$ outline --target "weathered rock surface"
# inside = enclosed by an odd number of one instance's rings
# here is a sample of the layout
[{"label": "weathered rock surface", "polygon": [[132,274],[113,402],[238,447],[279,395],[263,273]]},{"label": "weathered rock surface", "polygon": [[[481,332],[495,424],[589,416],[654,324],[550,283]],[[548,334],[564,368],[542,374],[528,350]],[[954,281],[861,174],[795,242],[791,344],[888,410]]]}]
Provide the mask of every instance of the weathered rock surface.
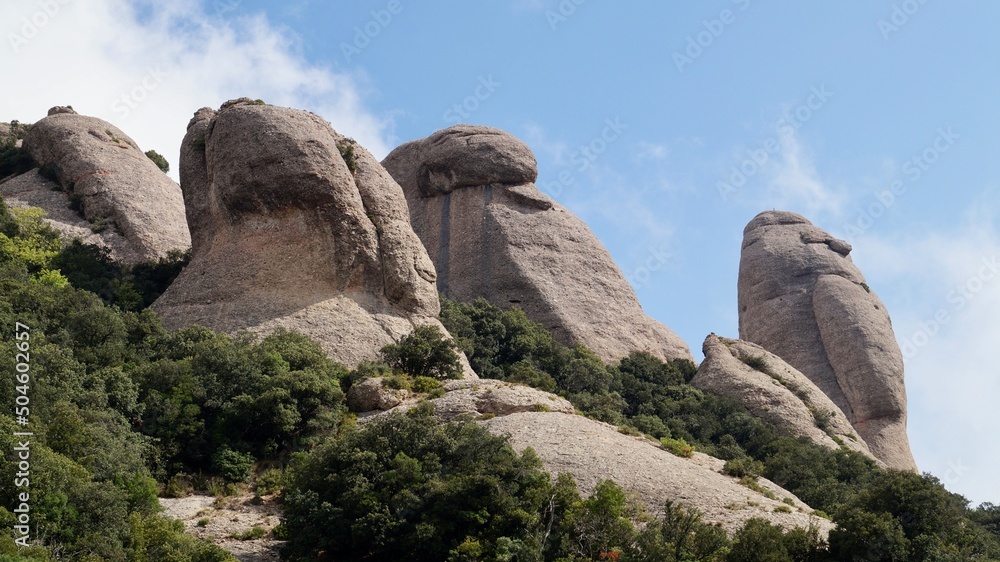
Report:
[{"label": "weathered rock surface", "polygon": [[181,182],[193,244],[191,262],[154,306],[170,328],[197,324],[228,332],[247,329],[263,334],[281,326],[304,333],[320,342],[332,358],[349,366],[378,357],[378,350],[412,331],[416,325],[433,324],[445,331],[436,318],[439,308],[433,264],[411,228],[402,190],[367,150],[335,132],[325,120],[306,111],[263,105],[243,99],[225,103],[219,111],[200,109],[189,124],[181,152]]},{"label": "weathered rock surface", "polygon": [[815,383],[843,412],[875,456],[894,468],[916,470],[906,434],[906,402],[902,356],[893,334],[890,318],[881,300],[870,291],[863,276],[849,257],[851,246],[814,226],[802,216],[790,212],[772,211],[759,214],[744,229],[738,289],[740,338],[760,345],[780,357]]},{"label": "weathered rock surface", "polygon": [[[99,230],[103,228],[119,234],[120,239],[102,233],[101,239],[112,251],[112,257],[128,263],[156,260],[167,255],[173,250],[186,250],[190,245],[190,237],[184,215],[184,204],[179,186],[158,168],[128,136],[112,124],[97,118],[79,115],[69,107],[51,109],[48,116],[32,126],[23,139],[23,147],[39,165],[52,169],[58,178],[63,193],[59,200],[27,191],[39,191],[35,187],[11,194],[15,197],[22,194],[48,212],[54,226],[72,237],[79,222],[67,217],[65,211],[70,200],[80,211],[80,215]],[[34,170],[26,182],[38,186]],[[11,188],[5,182],[5,198]]]},{"label": "weathered rock surface", "polygon": [[703,345],[705,357],[691,383],[695,387],[729,397],[740,402],[755,415],[771,422],[797,436],[805,436],[820,445],[836,450],[843,446],[868,456],[880,464],[839,408],[810,380],[779,357],[752,343],[712,335],[707,337]]},{"label": "weathered rock surface", "polygon": [[584,342],[606,361],[618,359],[635,350],[647,351],[663,359],[692,358],[688,347],[675,333],[643,312],[634,292],[604,247],[582,221],[534,187],[537,171],[534,155],[525,144],[505,132],[489,127],[458,125],[397,147],[382,163],[402,187],[408,202],[411,222],[437,268],[437,289],[449,297],[461,301],[484,297],[499,307],[520,306],[530,318],[550,329],[564,343]]},{"label": "weathered rock surface", "polygon": [[[435,416],[442,421],[449,421],[462,416],[477,418],[484,416],[501,416],[522,412],[559,412],[573,414],[575,410],[569,401],[556,395],[527,386],[489,379],[444,380],[445,395],[429,400],[434,407]],[[361,408],[374,402],[359,404],[359,408],[351,407],[353,411],[369,413],[362,419],[369,419],[379,416],[379,411],[397,413],[405,412],[420,403],[421,395],[405,397],[388,408],[380,407]],[[395,401],[390,399],[382,403],[387,404]],[[348,394],[349,402],[354,388]]]},{"label": "weathered rock surface", "polygon": [[[572,473],[583,493],[590,494],[601,480],[611,479],[627,490],[636,493],[641,501],[652,510],[661,510],[666,501],[670,500],[700,511],[705,522],[721,524],[731,534],[751,518],[760,517],[788,529],[815,524],[825,536],[833,526],[829,521],[812,515],[812,510],[790,493],[761,477],[759,484],[779,499],[772,499],[739,484],[737,479],[721,474],[724,461],[699,453],[688,459],[677,457],[644,438],[625,435],[612,426],[579,416],[555,412],[522,412],[479,422],[495,434],[510,435],[513,446],[519,451],[531,446],[541,459],[545,470],[553,474]],[[790,497],[793,507],[781,502]],[[782,506],[791,507],[791,513],[785,513]]]},{"label": "weathered rock surface", "polygon": [[359,382],[351,387],[346,397],[347,404],[351,411],[358,412],[385,411],[400,405],[409,395],[409,391],[402,389],[394,389],[386,387],[381,377],[373,377]]},{"label": "weathered rock surface", "polygon": [[478,416],[483,415],[504,416],[521,412],[551,411],[574,414],[574,408],[566,399],[531,387],[494,380],[483,379],[476,381],[446,381],[445,388],[448,392],[442,397],[432,400],[435,407],[435,413],[440,419],[448,420],[464,415]]}]

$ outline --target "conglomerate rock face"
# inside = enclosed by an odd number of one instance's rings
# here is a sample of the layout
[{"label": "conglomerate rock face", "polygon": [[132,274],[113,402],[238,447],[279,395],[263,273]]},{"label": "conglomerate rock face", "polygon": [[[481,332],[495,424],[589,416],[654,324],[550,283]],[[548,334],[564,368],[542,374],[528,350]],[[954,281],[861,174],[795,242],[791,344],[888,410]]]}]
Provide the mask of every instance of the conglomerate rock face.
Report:
[{"label": "conglomerate rock face", "polygon": [[849,257],[851,246],[814,226],[802,216],[790,212],[772,211],[759,214],[744,229],[738,288],[740,338],[757,344],[780,357],[815,383],[843,412],[875,456],[893,468],[916,470],[906,434],[906,400],[902,357],[884,304],[870,289],[861,273]]},{"label": "conglomerate rock face", "polygon": [[37,172],[27,172],[23,189],[14,193],[11,185],[3,192],[24,204],[41,206],[53,217],[50,224],[70,236],[76,236],[79,221],[77,216],[89,222],[102,236],[89,241],[110,247],[113,258],[129,263],[151,261],[168,256],[174,250],[187,250],[191,244],[184,213],[184,203],[179,186],[157,167],[129,136],[113,125],[98,118],[80,115],[68,107],[51,108],[48,116],[31,126],[25,135],[22,146],[42,168],[55,177],[63,194],[57,200],[41,192],[45,183],[35,179]]},{"label": "conglomerate rock face", "polygon": [[465,302],[482,296],[499,307],[520,306],[530,318],[550,329],[563,343],[583,342],[608,362],[640,349],[663,359],[692,359],[688,346],[668,328],[644,314],[635,294],[603,245],[582,221],[536,188],[537,166],[532,152],[524,143],[503,131],[489,127],[458,125],[397,147],[382,163],[404,190],[409,208],[410,220],[438,271],[437,288],[448,297]]},{"label": "conglomerate rock face", "polygon": [[191,262],[154,306],[170,328],[197,324],[228,332],[244,329],[265,333],[280,326],[299,331],[319,341],[333,358],[350,366],[378,357],[378,350],[424,324],[438,325],[439,306],[434,267],[411,227],[402,190],[367,150],[335,132],[327,122],[310,112],[265,105],[243,99],[228,102],[217,112],[206,108],[198,111],[189,124],[181,155],[181,182],[193,244]]},{"label": "conglomerate rock face", "polygon": [[880,464],[840,409],[807,377],[789,365],[784,360],[753,343],[721,337],[712,334],[707,337],[703,345],[705,357],[691,383],[695,387],[734,399],[744,405],[751,413],[784,429],[793,435],[807,437],[817,444],[834,450],[845,447],[870,457]]}]

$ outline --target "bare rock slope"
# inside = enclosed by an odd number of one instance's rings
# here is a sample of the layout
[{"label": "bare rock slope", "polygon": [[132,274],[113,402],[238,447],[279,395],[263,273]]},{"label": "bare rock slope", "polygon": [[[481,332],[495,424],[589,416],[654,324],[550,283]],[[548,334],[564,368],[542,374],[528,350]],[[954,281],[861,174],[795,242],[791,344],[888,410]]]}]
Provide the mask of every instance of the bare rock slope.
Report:
[{"label": "bare rock slope", "polygon": [[878,462],[842,412],[814,383],[780,358],[756,344],[712,335],[707,336],[703,346],[705,357],[691,383],[695,387],[737,400],[756,416],[769,421],[797,436],[805,436],[820,445],[836,450],[842,446],[870,457]]},{"label": "bare rock slope", "polygon": [[[699,511],[706,522],[720,525],[733,534],[751,517],[760,517],[788,529],[816,525],[824,536],[833,526],[830,522],[813,515],[813,510],[788,491],[762,477],[758,483],[763,492],[746,487],[736,478],[723,474],[724,461],[697,452],[690,458],[681,458],[665,450],[649,438],[623,434],[616,427],[577,415],[568,401],[553,394],[529,387],[496,380],[477,380],[445,381],[445,395],[430,400],[436,417],[443,421],[464,417],[475,419],[494,434],[509,436],[512,444],[519,451],[531,446],[543,461],[543,468],[554,476],[561,473],[571,473],[584,495],[589,495],[601,481],[611,479],[634,495],[651,511],[660,512],[668,500]],[[378,410],[359,414],[359,420],[365,421],[408,411],[427,397],[418,395],[405,399],[397,406],[377,406]]]},{"label": "bare rock slope", "polygon": [[[166,256],[173,250],[186,250],[191,244],[184,213],[184,205],[180,188],[149,159],[133,140],[115,126],[98,118],[79,115],[69,107],[51,108],[48,116],[32,126],[23,138],[23,147],[39,165],[53,172],[63,193],[41,193],[52,185],[32,171],[4,184],[3,195],[19,204],[40,206],[49,213],[50,224],[69,236],[78,236],[89,242],[109,247],[114,258],[129,263],[155,260]],[[100,236],[87,236],[86,230],[99,231]]]},{"label": "bare rock slope", "polygon": [[830,522],[813,515],[810,508],[789,492],[762,478],[758,482],[773,498],[741,485],[736,478],[722,474],[723,461],[698,452],[691,458],[676,457],[645,438],[621,434],[615,427],[579,416],[556,412],[522,412],[487,420],[482,422],[492,433],[509,435],[515,449],[533,448],[543,462],[544,469],[553,474],[571,473],[584,494],[590,494],[601,480],[610,479],[637,496],[651,510],[658,513],[668,500],[699,510],[705,522],[719,524],[733,534],[752,517],[763,518],[786,529],[816,525],[824,536],[833,526]]},{"label": "bare rock slope", "polygon": [[484,297],[498,306],[518,305],[531,318],[547,327],[564,343],[584,342],[607,362],[637,350],[647,351],[663,359],[692,358],[688,347],[675,333],[643,312],[635,294],[605,248],[582,221],[539,191],[533,183],[537,176],[536,161],[530,149],[521,141],[498,129],[460,124],[398,147],[382,163],[402,187],[408,202],[411,222],[437,268],[437,288],[448,297],[463,301]]},{"label": "bare rock slope", "polygon": [[227,102],[217,113],[207,108],[199,110],[189,124],[181,152],[181,182],[193,243],[191,262],[153,307],[171,328],[196,324],[227,332],[247,329],[264,334],[280,326],[295,330],[317,339],[334,359],[350,366],[378,356],[378,350],[424,324],[440,325],[436,318],[439,310],[434,267],[410,226],[403,191],[367,150],[335,132],[327,122],[310,112],[265,105],[244,99]]},{"label": "bare rock slope", "polygon": [[875,456],[894,468],[916,470],[906,434],[906,402],[902,356],[894,336],[889,316],[883,303],[870,289],[861,273],[849,257],[851,246],[814,226],[802,216],[790,212],[772,211],[759,214],[745,227],[738,284],[740,338],[758,344],[780,357],[815,383],[843,412]]}]

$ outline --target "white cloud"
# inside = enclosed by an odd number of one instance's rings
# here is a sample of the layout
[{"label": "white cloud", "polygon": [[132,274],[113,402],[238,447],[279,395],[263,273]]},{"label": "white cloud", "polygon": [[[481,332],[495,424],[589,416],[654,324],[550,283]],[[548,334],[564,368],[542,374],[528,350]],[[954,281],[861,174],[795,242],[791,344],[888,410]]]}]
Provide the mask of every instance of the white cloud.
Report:
[{"label": "white cloud", "polygon": [[636,154],[635,158],[639,161],[646,160],[665,160],[671,153],[671,148],[665,144],[653,143],[646,141],[641,141],[636,146]]},{"label": "white cloud", "polygon": [[1000,465],[1000,448],[995,429],[995,411],[1000,394],[1000,379],[997,375],[996,343],[1000,340],[1000,234],[994,216],[999,207],[981,201],[967,213],[964,222],[953,230],[901,233],[888,237],[871,234],[854,254],[859,265],[892,314],[895,333],[905,355],[911,447],[921,470],[935,474],[951,489],[977,502],[1000,502],[1000,486],[995,479],[996,467]]},{"label": "white cloud", "polygon": [[[272,24],[262,14],[244,13],[239,0],[220,0],[203,4],[196,0],[165,2],[114,0],[38,0],[34,2],[5,2],[1,7],[5,75],[16,78],[8,86],[0,120],[18,119],[28,123],[43,118],[49,106],[72,105],[78,112],[107,119],[131,135],[142,148],[161,151],[176,168],[180,142],[193,111],[205,106],[217,107],[226,100],[243,96],[263,99],[269,103],[307,109],[327,118],[339,132],[352,136],[379,158],[390,150],[391,118],[377,116],[365,107],[364,96],[368,87],[363,75],[343,73],[309,63],[301,53],[293,34]],[[45,22],[33,33],[31,21]]]},{"label": "white cloud", "polygon": [[767,183],[767,198],[772,207],[794,209],[816,219],[821,216],[839,215],[843,204],[843,195],[821,178],[815,164],[812,154],[803,143],[795,129],[785,126],[777,134],[779,149],[773,161],[764,168],[763,180]]}]

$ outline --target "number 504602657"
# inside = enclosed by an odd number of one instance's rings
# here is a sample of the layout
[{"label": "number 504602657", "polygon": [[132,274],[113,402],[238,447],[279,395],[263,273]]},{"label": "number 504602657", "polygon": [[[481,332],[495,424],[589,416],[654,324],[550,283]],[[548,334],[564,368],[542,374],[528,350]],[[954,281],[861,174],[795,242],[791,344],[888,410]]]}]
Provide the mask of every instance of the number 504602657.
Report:
[{"label": "number 504602657", "polygon": [[26,418],[29,414],[29,407],[30,399],[28,395],[29,390],[30,372],[30,327],[20,322],[16,322],[15,330],[16,346],[16,354],[15,377],[16,382],[15,415],[21,420]]}]

